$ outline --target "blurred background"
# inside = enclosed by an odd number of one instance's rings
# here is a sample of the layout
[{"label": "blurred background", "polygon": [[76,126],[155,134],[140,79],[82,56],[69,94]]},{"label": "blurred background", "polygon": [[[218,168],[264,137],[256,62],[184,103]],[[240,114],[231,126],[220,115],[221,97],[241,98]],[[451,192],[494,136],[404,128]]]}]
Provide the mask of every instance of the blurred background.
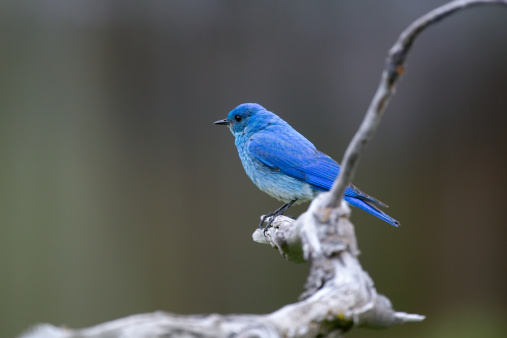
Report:
[{"label": "blurred background", "polygon": [[[133,314],[161,310],[184,314],[207,313],[268,313],[297,300],[305,281],[309,266],[286,262],[273,249],[252,242],[251,236],[262,214],[280,207],[280,203],[257,189],[244,173],[230,131],[212,124],[242,102],[258,102],[282,117],[326,153],[340,161],[374,94],[387,52],[403,29],[419,16],[447,1],[276,1],[56,1],[2,1],[0,9],[0,337],[14,337],[40,321],[79,328]],[[397,229],[355,208],[352,215],[362,253],[360,260],[374,280],[379,292],[390,297],[396,310],[428,315],[424,322],[380,330],[356,329],[348,337],[505,337],[507,308],[507,7],[482,7],[461,12],[432,27],[417,40],[409,58],[407,70],[373,140],[364,153],[354,183],[363,190],[390,205],[389,213],[403,224]],[[292,208],[289,213],[298,216],[308,204]]]}]

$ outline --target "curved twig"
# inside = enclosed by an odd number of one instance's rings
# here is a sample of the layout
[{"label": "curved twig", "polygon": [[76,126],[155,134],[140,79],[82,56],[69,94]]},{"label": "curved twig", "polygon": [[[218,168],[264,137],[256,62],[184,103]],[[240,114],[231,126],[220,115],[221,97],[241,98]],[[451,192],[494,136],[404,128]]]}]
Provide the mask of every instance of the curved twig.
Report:
[{"label": "curved twig", "polygon": [[338,207],[343,197],[346,187],[350,184],[358,165],[359,158],[365,147],[372,138],[389,103],[391,98],[394,94],[396,85],[400,77],[404,72],[405,62],[414,41],[421,32],[433,24],[454,13],[473,6],[494,4],[507,5],[507,0],[456,0],[435,9],[424,15],[415,21],[403,31],[396,42],[390,50],[387,57],[385,66],[382,74],[380,83],[360,126],[349,145],[341,163],[341,169],[338,177],[333,184],[327,203],[327,207],[334,208]]}]

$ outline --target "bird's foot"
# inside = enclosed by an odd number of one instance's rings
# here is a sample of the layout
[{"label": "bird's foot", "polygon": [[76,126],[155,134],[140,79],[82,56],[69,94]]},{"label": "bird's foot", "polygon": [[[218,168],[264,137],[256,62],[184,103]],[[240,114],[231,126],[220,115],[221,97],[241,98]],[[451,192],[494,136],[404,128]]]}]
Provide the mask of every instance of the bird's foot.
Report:
[{"label": "bird's foot", "polygon": [[[294,220],[296,219],[296,217],[291,215],[285,215],[281,213],[277,213],[273,212],[274,213],[270,213],[267,215],[262,216],[261,221],[260,225],[259,223],[259,228],[263,230],[263,234],[266,235],[267,230],[271,227],[275,219],[279,216],[283,215]],[[266,225],[263,227],[262,225],[265,223],[267,218],[269,218]]]},{"label": "bird's foot", "polygon": [[[263,231],[264,235],[265,235],[268,228],[270,228],[275,218],[280,215],[283,215],[285,211],[297,201],[297,199],[295,199],[287,203],[286,203],[276,210],[267,214],[267,215],[262,216],[261,221],[258,228],[263,229]],[[263,228],[263,224],[267,218],[270,218],[265,227]]]},{"label": "bird's foot", "polygon": [[[277,216],[278,216],[276,212],[271,212],[266,215],[263,215],[259,224],[259,228],[262,229],[264,234],[266,234],[267,229],[269,229],[272,225],[273,222],[276,217]],[[269,218],[266,225],[264,227],[263,224],[265,223],[267,218]]]}]

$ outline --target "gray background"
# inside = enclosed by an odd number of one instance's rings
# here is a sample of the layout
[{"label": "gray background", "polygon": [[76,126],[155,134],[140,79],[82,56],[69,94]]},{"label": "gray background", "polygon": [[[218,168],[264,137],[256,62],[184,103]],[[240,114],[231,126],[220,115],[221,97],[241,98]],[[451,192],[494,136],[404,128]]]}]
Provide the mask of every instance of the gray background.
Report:
[{"label": "gray background", "polygon": [[[242,102],[257,102],[278,114],[338,162],[364,114],[379,81],[386,53],[402,30],[416,18],[445,1],[141,1],[5,1],[0,4],[0,337],[12,337],[40,321],[80,328],[131,314],[161,310],[179,313],[267,313],[298,299],[309,267],[286,262],[274,250],[251,242],[260,215],[281,205],[257,189],[244,174],[229,130],[211,124]],[[391,206],[388,213],[403,223],[399,230],[357,209],[352,210],[364,266],[375,281],[378,291],[389,296],[397,310],[426,314],[427,321],[380,331],[357,329],[349,337],[501,337],[506,333],[507,175],[507,8],[486,7],[460,13],[427,30],[414,45],[406,73],[374,139],[363,156],[354,184]],[[297,216],[307,204],[290,210]]]}]

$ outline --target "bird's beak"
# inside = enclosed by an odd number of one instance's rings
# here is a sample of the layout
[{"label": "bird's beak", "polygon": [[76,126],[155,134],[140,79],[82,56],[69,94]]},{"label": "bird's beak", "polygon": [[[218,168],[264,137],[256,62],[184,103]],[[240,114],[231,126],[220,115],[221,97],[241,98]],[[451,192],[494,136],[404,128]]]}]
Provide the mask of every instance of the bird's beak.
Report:
[{"label": "bird's beak", "polygon": [[214,122],[214,124],[219,125],[229,125],[230,123],[231,122],[226,119],[222,119],[224,120],[221,120]]}]

